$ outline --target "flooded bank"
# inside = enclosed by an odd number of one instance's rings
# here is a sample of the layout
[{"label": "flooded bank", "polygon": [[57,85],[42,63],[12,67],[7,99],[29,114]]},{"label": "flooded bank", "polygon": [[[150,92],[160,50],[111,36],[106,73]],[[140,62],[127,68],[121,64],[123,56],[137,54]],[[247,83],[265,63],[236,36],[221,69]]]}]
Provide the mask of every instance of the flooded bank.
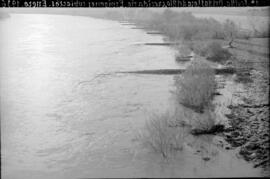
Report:
[{"label": "flooded bank", "polygon": [[[158,154],[141,145],[137,138],[137,132],[143,128],[145,121],[151,113],[160,113],[178,108],[171,92],[175,89],[173,75],[147,75],[125,74],[103,75],[119,71],[151,70],[160,69],[173,69],[180,65],[174,61],[174,51],[167,46],[153,46],[135,45],[139,43],[156,42],[162,42],[161,36],[147,34],[143,31],[124,26],[117,22],[90,18],[57,15],[39,15],[11,14],[10,18],[0,22],[1,48],[0,56],[1,62],[1,166],[3,178],[70,178],[93,177],[201,177],[260,176],[260,171],[241,159],[237,158],[233,152],[229,152],[213,145],[215,138],[211,136],[203,136],[199,139],[189,135],[182,151],[178,153],[169,161],[165,160]],[[210,154],[210,160],[206,161],[202,158]]]}]

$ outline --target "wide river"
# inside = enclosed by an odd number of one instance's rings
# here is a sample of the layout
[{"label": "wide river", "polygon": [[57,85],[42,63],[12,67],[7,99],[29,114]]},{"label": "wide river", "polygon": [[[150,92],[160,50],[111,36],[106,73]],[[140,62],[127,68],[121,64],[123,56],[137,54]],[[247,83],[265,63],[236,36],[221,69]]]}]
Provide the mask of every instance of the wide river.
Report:
[{"label": "wide river", "polygon": [[[174,88],[173,75],[153,75],[117,74],[118,71],[177,68],[174,58],[174,51],[168,47],[139,45],[146,42],[162,42],[161,36],[147,34],[143,31],[125,26],[117,22],[86,17],[58,15],[24,14],[11,14],[11,18],[0,20],[0,26],[1,114],[1,172],[3,178],[72,178],[95,177],[200,177],[231,176],[259,176],[258,171],[254,169],[248,164],[234,155],[216,148],[210,143],[206,145],[210,151],[205,151],[214,155],[209,162],[203,161],[201,155],[195,155],[192,148],[187,145],[174,161],[164,161],[160,155],[141,145],[137,138],[138,131],[142,130],[145,122],[153,113],[158,114],[175,108],[175,103],[171,92]],[[200,144],[204,140],[198,139]]]}]

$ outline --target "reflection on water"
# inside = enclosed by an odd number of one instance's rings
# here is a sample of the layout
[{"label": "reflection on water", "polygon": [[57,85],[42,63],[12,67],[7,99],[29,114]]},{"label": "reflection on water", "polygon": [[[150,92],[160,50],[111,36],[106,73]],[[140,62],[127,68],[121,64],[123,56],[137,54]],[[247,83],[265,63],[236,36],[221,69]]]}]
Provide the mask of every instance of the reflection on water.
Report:
[{"label": "reflection on water", "polygon": [[151,36],[140,30],[131,29],[116,22],[88,18],[56,15],[36,15],[12,14],[11,19],[0,21],[1,49],[0,53],[1,87],[1,151],[2,173],[5,178],[60,178],[125,176],[138,177],[163,177],[229,176],[250,176],[257,175],[256,171],[251,170],[249,166],[216,149],[205,154],[210,155],[214,152],[220,161],[205,162],[200,155],[194,155],[195,145],[187,144],[184,151],[178,154],[173,161],[164,162],[160,156],[141,146],[136,139],[137,130],[142,127],[149,113],[157,111],[162,112],[176,107],[170,92],[173,88],[173,76],[110,74],[114,71],[171,68],[176,68],[173,51],[165,47],[135,45],[142,42],[162,42],[162,36]]}]

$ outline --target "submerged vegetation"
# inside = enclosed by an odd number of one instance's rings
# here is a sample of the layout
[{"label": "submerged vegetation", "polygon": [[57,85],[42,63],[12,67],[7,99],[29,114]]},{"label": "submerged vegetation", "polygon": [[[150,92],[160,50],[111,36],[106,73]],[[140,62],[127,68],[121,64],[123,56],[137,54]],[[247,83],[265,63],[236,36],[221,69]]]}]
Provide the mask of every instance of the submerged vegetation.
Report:
[{"label": "submerged vegetation", "polygon": [[142,142],[146,145],[149,146],[155,151],[161,154],[163,158],[168,158],[169,156],[173,154],[177,151],[179,151],[183,150],[183,146],[185,137],[186,136],[186,132],[184,128],[179,126],[173,125],[177,121],[176,116],[172,115],[168,112],[165,113],[160,115],[153,115],[150,119],[146,121],[145,128],[145,130],[141,133],[139,137]]},{"label": "submerged vegetation", "polygon": [[175,80],[176,90],[175,95],[179,104],[188,109],[184,116],[174,115],[167,113],[160,115],[155,115],[146,122],[145,129],[143,133],[140,136],[141,141],[145,144],[149,146],[155,151],[161,154],[164,158],[168,158],[169,156],[177,151],[183,150],[183,144],[188,133],[195,135],[219,132],[223,129],[223,126],[216,124],[216,117],[214,111],[214,105],[212,104],[212,100],[215,90],[216,85],[215,78],[215,73],[205,59],[197,58],[190,64],[182,75],[175,76]]}]

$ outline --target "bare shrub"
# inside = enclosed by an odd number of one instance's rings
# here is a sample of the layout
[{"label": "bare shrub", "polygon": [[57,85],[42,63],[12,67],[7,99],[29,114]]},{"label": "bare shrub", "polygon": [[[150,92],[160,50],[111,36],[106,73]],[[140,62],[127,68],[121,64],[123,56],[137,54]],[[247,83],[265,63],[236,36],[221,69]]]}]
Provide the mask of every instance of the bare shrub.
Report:
[{"label": "bare shrub", "polygon": [[185,131],[181,128],[173,125],[174,121],[175,121],[175,117],[171,115],[167,112],[167,113],[160,115],[153,115],[150,119],[146,121],[145,128],[145,129],[139,138],[144,144],[149,146],[155,151],[159,153],[165,158],[169,157],[169,155],[179,150],[182,150],[183,148],[184,139],[185,135]]},{"label": "bare shrub", "polygon": [[233,48],[233,45],[232,44],[237,36],[239,31],[239,27],[236,25],[234,21],[228,19],[224,22],[223,27],[225,36],[226,37],[224,38],[229,40],[229,44],[228,44],[230,48]]},{"label": "bare shrub", "polygon": [[252,66],[254,65],[253,63],[249,63],[247,59],[241,58],[234,58],[232,61],[232,66],[236,67],[236,75],[234,79],[237,82],[246,84],[249,83],[253,82],[252,75],[251,77],[251,72],[254,67]]},{"label": "bare shrub", "polygon": [[194,115],[192,119],[192,127],[193,131],[197,132],[197,133],[201,132],[201,133],[210,131],[215,125],[215,121],[216,116],[214,112],[208,108],[208,109],[205,110],[203,114],[198,115]]},{"label": "bare shrub", "polygon": [[185,44],[182,44],[176,47],[177,53],[175,55],[175,60],[179,62],[183,62],[190,61],[192,56],[191,57],[192,52],[189,46]]},{"label": "bare shrub", "polygon": [[176,93],[177,99],[179,103],[196,111],[197,112],[203,112],[204,108],[210,105],[215,89],[216,82],[215,81],[215,74],[214,69],[213,69],[202,59],[195,59],[182,75],[176,76],[175,80],[176,88],[177,88]]},{"label": "bare shrub", "polygon": [[178,54],[183,57],[185,57],[190,56],[191,52],[192,52],[188,45],[184,44],[180,45],[177,47]]},{"label": "bare shrub", "polygon": [[193,43],[191,48],[193,49],[195,53],[206,58],[206,59],[211,61],[220,63],[224,63],[232,57],[232,55],[228,50],[228,49],[223,48],[219,42],[213,41],[214,42],[198,43]]},{"label": "bare shrub", "polygon": [[190,44],[191,51],[192,49],[196,55],[197,54],[203,57],[207,56],[206,55],[207,46],[210,44],[207,42],[202,42],[204,43],[200,42],[194,42]]},{"label": "bare shrub", "polygon": [[221,44],[217,42],[214,42],[210,43],[207,47],[206,53],[206,57],[207,59],[212,61],[217,62],[223,63],[230,59],[232,55],[231,54],[228,50],[229,49],[226,49],[222,48]]},{"label": "bare shrub", "polygon": [[213,134],[218,132],[222,132],[224,129],[224,124],[217,120],[217,116],[215,112],[215,105],[211,105],[206,108],[205,109],[203,113],[198,113],[191,109],[181,105],[179,105],[178,109],[177,113],[178,112],[177,116],[181,116],[180,120],[176,122],[178,122],[178,124],[183,124],[187,127],[184,128],[190,133],[194,135],[209,134]]}]

